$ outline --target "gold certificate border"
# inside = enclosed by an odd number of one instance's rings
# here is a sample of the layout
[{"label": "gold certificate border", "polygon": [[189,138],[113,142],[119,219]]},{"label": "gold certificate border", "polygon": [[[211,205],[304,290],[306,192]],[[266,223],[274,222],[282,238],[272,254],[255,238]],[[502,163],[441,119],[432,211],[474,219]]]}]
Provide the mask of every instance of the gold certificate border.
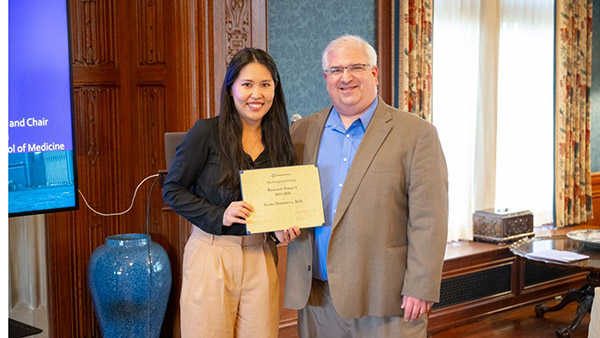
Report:
[{"label": "gold certificate border", "polygon": [[252,233],[257,233],[281,230],[295,226],[305,228],[325,225],[321,189],[318,168],[314,165],[299,165],[293,166],[246,170],[240,171],[240,181],[243,200],[253,206],[254,211],[247,221],[247,232]]}]

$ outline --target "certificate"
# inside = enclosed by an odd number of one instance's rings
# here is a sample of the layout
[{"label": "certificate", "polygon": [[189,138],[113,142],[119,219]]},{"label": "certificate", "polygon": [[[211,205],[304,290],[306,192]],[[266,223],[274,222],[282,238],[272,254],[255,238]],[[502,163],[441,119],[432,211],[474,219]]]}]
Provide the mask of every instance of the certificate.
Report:
[{"label": "certificate", "polygon": [[247,220],[247,232],[252,233],[267,232],[286,229],[295,226],[302,228],[324,225],[324,216],[320,183],[318,169],[313,165],[294,166],[247,170],[240,170],[240,177],[242,196],[243,200],[253,206],[254,211]]}]

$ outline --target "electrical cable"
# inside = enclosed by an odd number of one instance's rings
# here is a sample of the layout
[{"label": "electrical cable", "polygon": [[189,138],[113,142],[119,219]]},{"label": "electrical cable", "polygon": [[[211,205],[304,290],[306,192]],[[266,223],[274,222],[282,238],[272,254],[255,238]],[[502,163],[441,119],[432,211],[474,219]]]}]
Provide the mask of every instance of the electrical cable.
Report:
[{"label": "electrical cable", "polygon": [[102,213],[97,211],[90,206],[87,201],[82,192],[78,188],[78,191],[85,203],[88,208],[93,212],[101,216],[107,217],[112,216],[119,216],[125,214],[130,211],[133,207],[136,195],[141,185],[147,180],[154,177],[158,177],[160,175],[158,174],[153,174],[143,179],[138,185],[135,190],[131,203],[130,207],[126,210],[122,212],[112,213]]},{"label": "electrical cable", "polygon": [[150,249],[149,221],[150,205],[152,193],[154,186],[159,179],[158,175],[151,185],[148,197],[146,212],[146,234],[148,243],[147,247],[148,253],[148,261],[150,274],[149,275],[148,300],[149,300],[148,304],[147,313],[147,329],[148,337],[150,337],[150,306],[152,302],[152,297],[153,275],[153,270],[152,265],[153,263],[151,254]]},{"label": "electrical cable", "polygon": [[150,306],[152,298],[152,291],[153,275],[152,262],[153,264],[150,248],[149,221],[151,198],[154,186],[159,179],[159,174],[155,174],[148,176],[141,181],[136,188],[133,195],[130,207],[126,210],[122,212],[112,213],[102,213],[97,211],[91,207],[84,196],[82,192],[78,189],[78,191],[85,203],[88,208],[93,212],[101,216],[109,217],[110,216],[117,216],[122,215],[128,212],[132,209],[138,191],[142,184],[146,181],[151,178],[156,178],[151,185],[148,196],[148,199],[146,209],[146,231],[147,249],[148,263],[150,267],[149,271],[150,271],[149,279],[148,296],[149,301],[147,311],[147,329],[148,337],[150,337]]}]

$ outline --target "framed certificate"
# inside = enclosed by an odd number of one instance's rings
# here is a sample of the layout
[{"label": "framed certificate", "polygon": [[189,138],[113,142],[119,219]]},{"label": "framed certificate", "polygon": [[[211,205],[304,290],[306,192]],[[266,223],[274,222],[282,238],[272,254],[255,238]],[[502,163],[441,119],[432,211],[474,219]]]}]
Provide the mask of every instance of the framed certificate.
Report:
[{"label": "framed certificate", "polygon": [[318,168],[313,165],[294,166],[247,170],[240,170],[240,177],[242,196],[243,200],[253,206],[254,211],[247,221],[247,232],[252,233],[267,232],[286,229],[295,226],[302,228],[320,226],[324,225],[324,216]]}]

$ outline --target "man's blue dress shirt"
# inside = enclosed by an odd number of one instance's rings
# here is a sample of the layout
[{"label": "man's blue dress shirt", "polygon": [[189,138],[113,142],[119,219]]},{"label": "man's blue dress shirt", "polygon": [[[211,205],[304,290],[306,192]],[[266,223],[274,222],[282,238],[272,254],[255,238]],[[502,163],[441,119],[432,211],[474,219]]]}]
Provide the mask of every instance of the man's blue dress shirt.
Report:
[{"label": "man's blue dress shirt", "polygon": [[313,277],[322,280],[328,280],[327,271],[327,257],[328,245],[331,233],[332,224],[341,192],[354,157],[369,124],[372,118],[378,102],[377,97],[372,104],[362,116],[353,122],[346,131],[338,112],[333,108],[326,122],[320,142],[317,162],[323,199],[325,226],[315,227],[315,241],[313,249]]}]

